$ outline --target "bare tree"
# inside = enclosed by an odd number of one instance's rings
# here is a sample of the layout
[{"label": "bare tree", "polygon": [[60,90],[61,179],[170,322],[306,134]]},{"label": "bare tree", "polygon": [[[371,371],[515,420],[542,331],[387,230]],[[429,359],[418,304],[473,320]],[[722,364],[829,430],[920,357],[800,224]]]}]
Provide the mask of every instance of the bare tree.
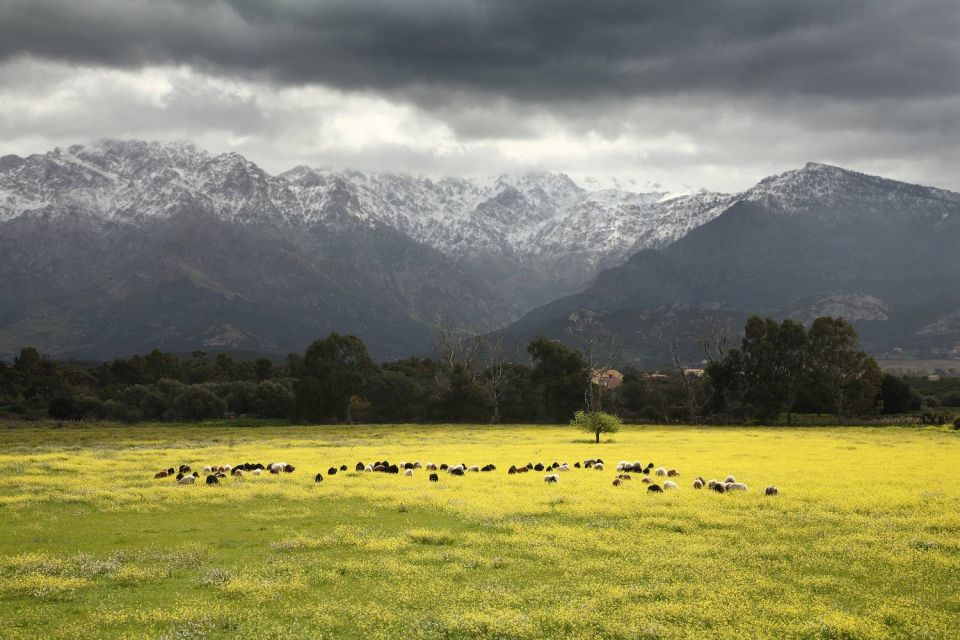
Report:
[{"label": "bare tree", "polygon": [[613,360],[616,348],[616,335],[605,327],[593,312],[588,310],[573,312],[569,318],[568,333],[579,347],[587,363],[590,373],[591,381],[585,392],[585,404],[589,411],[603,411],[603,388],[601,384],[594,384],[593,379],[601,364],[605,366],[610,364]]},{"label": "bare tree", "polygon": [[730,318],[722,318],[718,315],[710,315],[698,321],[696,325],[697,343],[703,353],[707,364],[723,360],[730,349],[733,338],[732,324]]},{"label": "bare tree", "polygon": [[435,376],[435,381],[439,388],[448,388],[451,375],[456,368],[460,368],[483,391],[491,410],[491,422],[500,423],[502,401],[511,382],[511,373],[503,336],[491,328],[478,328],[470,332],[461,330],[451,320],[445,319],[438,319],[434,326],[438,359],[440,366]]},{"label": "bare tree", "polygon": [[682,359],[682,346],[692,338],[688,332],[684,332],[673,323],[659,322],[652,330],[650,336],[656,347],[664,357],[668,360],[680,379],[685,393],[685,402],[689,420],[691,424],[697,423],[699,403],[698,395],[699,377],[694,373],[684,366]]}]

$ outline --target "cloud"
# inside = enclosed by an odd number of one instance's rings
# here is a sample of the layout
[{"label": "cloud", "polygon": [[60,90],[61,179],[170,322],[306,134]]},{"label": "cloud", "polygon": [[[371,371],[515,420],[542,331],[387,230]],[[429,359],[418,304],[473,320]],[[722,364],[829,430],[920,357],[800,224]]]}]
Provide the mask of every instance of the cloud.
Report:
[{"label": "cloud", "polygon": [[0,0],[0,139],[6,152],[26,152],[103,137],[188,138],[214,151],[236,150],[276,172],[301,163],[443,175],[545,170],[732,190],[745,188],[766,175],[816,160],[957,189],[960,181],[950,169],[960,160],[960,5],[952,0],[807,0],[791,3],[750,0],[639,1],[505,0],[165,0]]},{"label": "cloud", "polygon": [[1,0],[0,59],[26,54],[60,60],[127,68],[158,64],[189,64],[260,77],[278,84],[321,84],[342,89],[394,92],[428,101],[443,96],[433,89],[506,97],[519,101],[584,100],[705,91],[757,95],[799,94],[854,98],[954,94],[960,79],[960,38],[960,5],[951,0],[805,0],[801,2],[771,2],[767,0],[693,0],[686,2],[619,0],[586,3],[581,0],[341,0],[322,2],[311,0],[91,0]]}]

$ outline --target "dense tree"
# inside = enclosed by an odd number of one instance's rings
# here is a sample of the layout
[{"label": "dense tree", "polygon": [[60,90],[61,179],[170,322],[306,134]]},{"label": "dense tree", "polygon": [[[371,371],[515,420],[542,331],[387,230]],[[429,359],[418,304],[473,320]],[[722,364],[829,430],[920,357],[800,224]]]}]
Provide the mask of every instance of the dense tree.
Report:
[{"label": "dense tree", "polygon": [[375,373],[375,367],[367,352],[365,345],[358,337],[348,335],[344,336],[335,333],[311,344],[307,350],[300,366],[303,375],[316,381],[307,386],[299,385],[297,394],[309,392],[320,395],[303,404],[312,406],[311,416],[300,416],[315,421],[350,421],[351,398],[362,394]]},{"label": "dense tree", "polygon": [[176,419],[181,420],[198,420],[218,418],[223,416],[226,407],[224,401],[211,391],[200,385],[187,385],[175,397],[171,408]]},{"label": "dense tree", "polygon": [[808,333],[809,352],[807,359],[811,392],[822,408],[835,414],[842,424],[846,416],[867,414],[874,409],[881,381],[882,374],[876,362],[859,348],[859,341],[856,331],[846,320],[839,318],[822,317],[815,320]]},{"label": "dense tree", "polygon": [[878,398],[882,406],[882,412],[886,414],[898,414],[920,409],[922,402],[922,397],[910,388],[902,379],[890,374],[883,374]]},{"label": "dense tree", "polygon": [[531,341],[528,347],[528,352],[534,362],[533,381],[537,386],[541,400],[544,417],[559,422],[566,422],[576,411],[585,408],[585,400],[590,381],[590,374],[588,366],[580,352],[557,341],[549,340],[541,336]]}]

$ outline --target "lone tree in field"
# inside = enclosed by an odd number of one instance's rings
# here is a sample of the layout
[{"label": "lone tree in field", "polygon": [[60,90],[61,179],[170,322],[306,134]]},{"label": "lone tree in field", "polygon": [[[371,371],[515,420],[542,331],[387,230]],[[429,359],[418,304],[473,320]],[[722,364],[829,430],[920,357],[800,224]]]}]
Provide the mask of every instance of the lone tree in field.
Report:
[{"label": "lone tree in field", "polygon": [[571,424],[579,429],[595,435],[596,441],[599,444],[601,433],[617,433],[622,425],[621,420],[616,416],[600,411],[591,412],[577,411],[575,414]]}]

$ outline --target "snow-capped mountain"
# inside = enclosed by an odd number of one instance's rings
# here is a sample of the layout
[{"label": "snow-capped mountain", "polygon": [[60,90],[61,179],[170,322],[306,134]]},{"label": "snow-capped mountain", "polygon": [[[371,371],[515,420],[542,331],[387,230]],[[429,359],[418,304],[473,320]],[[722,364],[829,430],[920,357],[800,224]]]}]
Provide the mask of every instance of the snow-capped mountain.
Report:
[{"label": "snow-capped mountain", "polygon": [[97,356],[153,348],[227,347],[273,351],[300,348],[314,337],[335,330],[360,334],[379,356],[429,350],[431,324],[442,315],[471,330],[501,327],[530,308],[584,286],[600,269],[620,263],[635,247],[663,246],[722,211],[725,197],[706,193],[673,197],[668,194],[582,188],[562,174],[537,174],[479,179],[421,177],[299,167],[274,176],[236,153],[213,155],[191,144],[107,140],[25,157],[3,156],[0,164],[0,353],[32,343],[53,353]]}]

